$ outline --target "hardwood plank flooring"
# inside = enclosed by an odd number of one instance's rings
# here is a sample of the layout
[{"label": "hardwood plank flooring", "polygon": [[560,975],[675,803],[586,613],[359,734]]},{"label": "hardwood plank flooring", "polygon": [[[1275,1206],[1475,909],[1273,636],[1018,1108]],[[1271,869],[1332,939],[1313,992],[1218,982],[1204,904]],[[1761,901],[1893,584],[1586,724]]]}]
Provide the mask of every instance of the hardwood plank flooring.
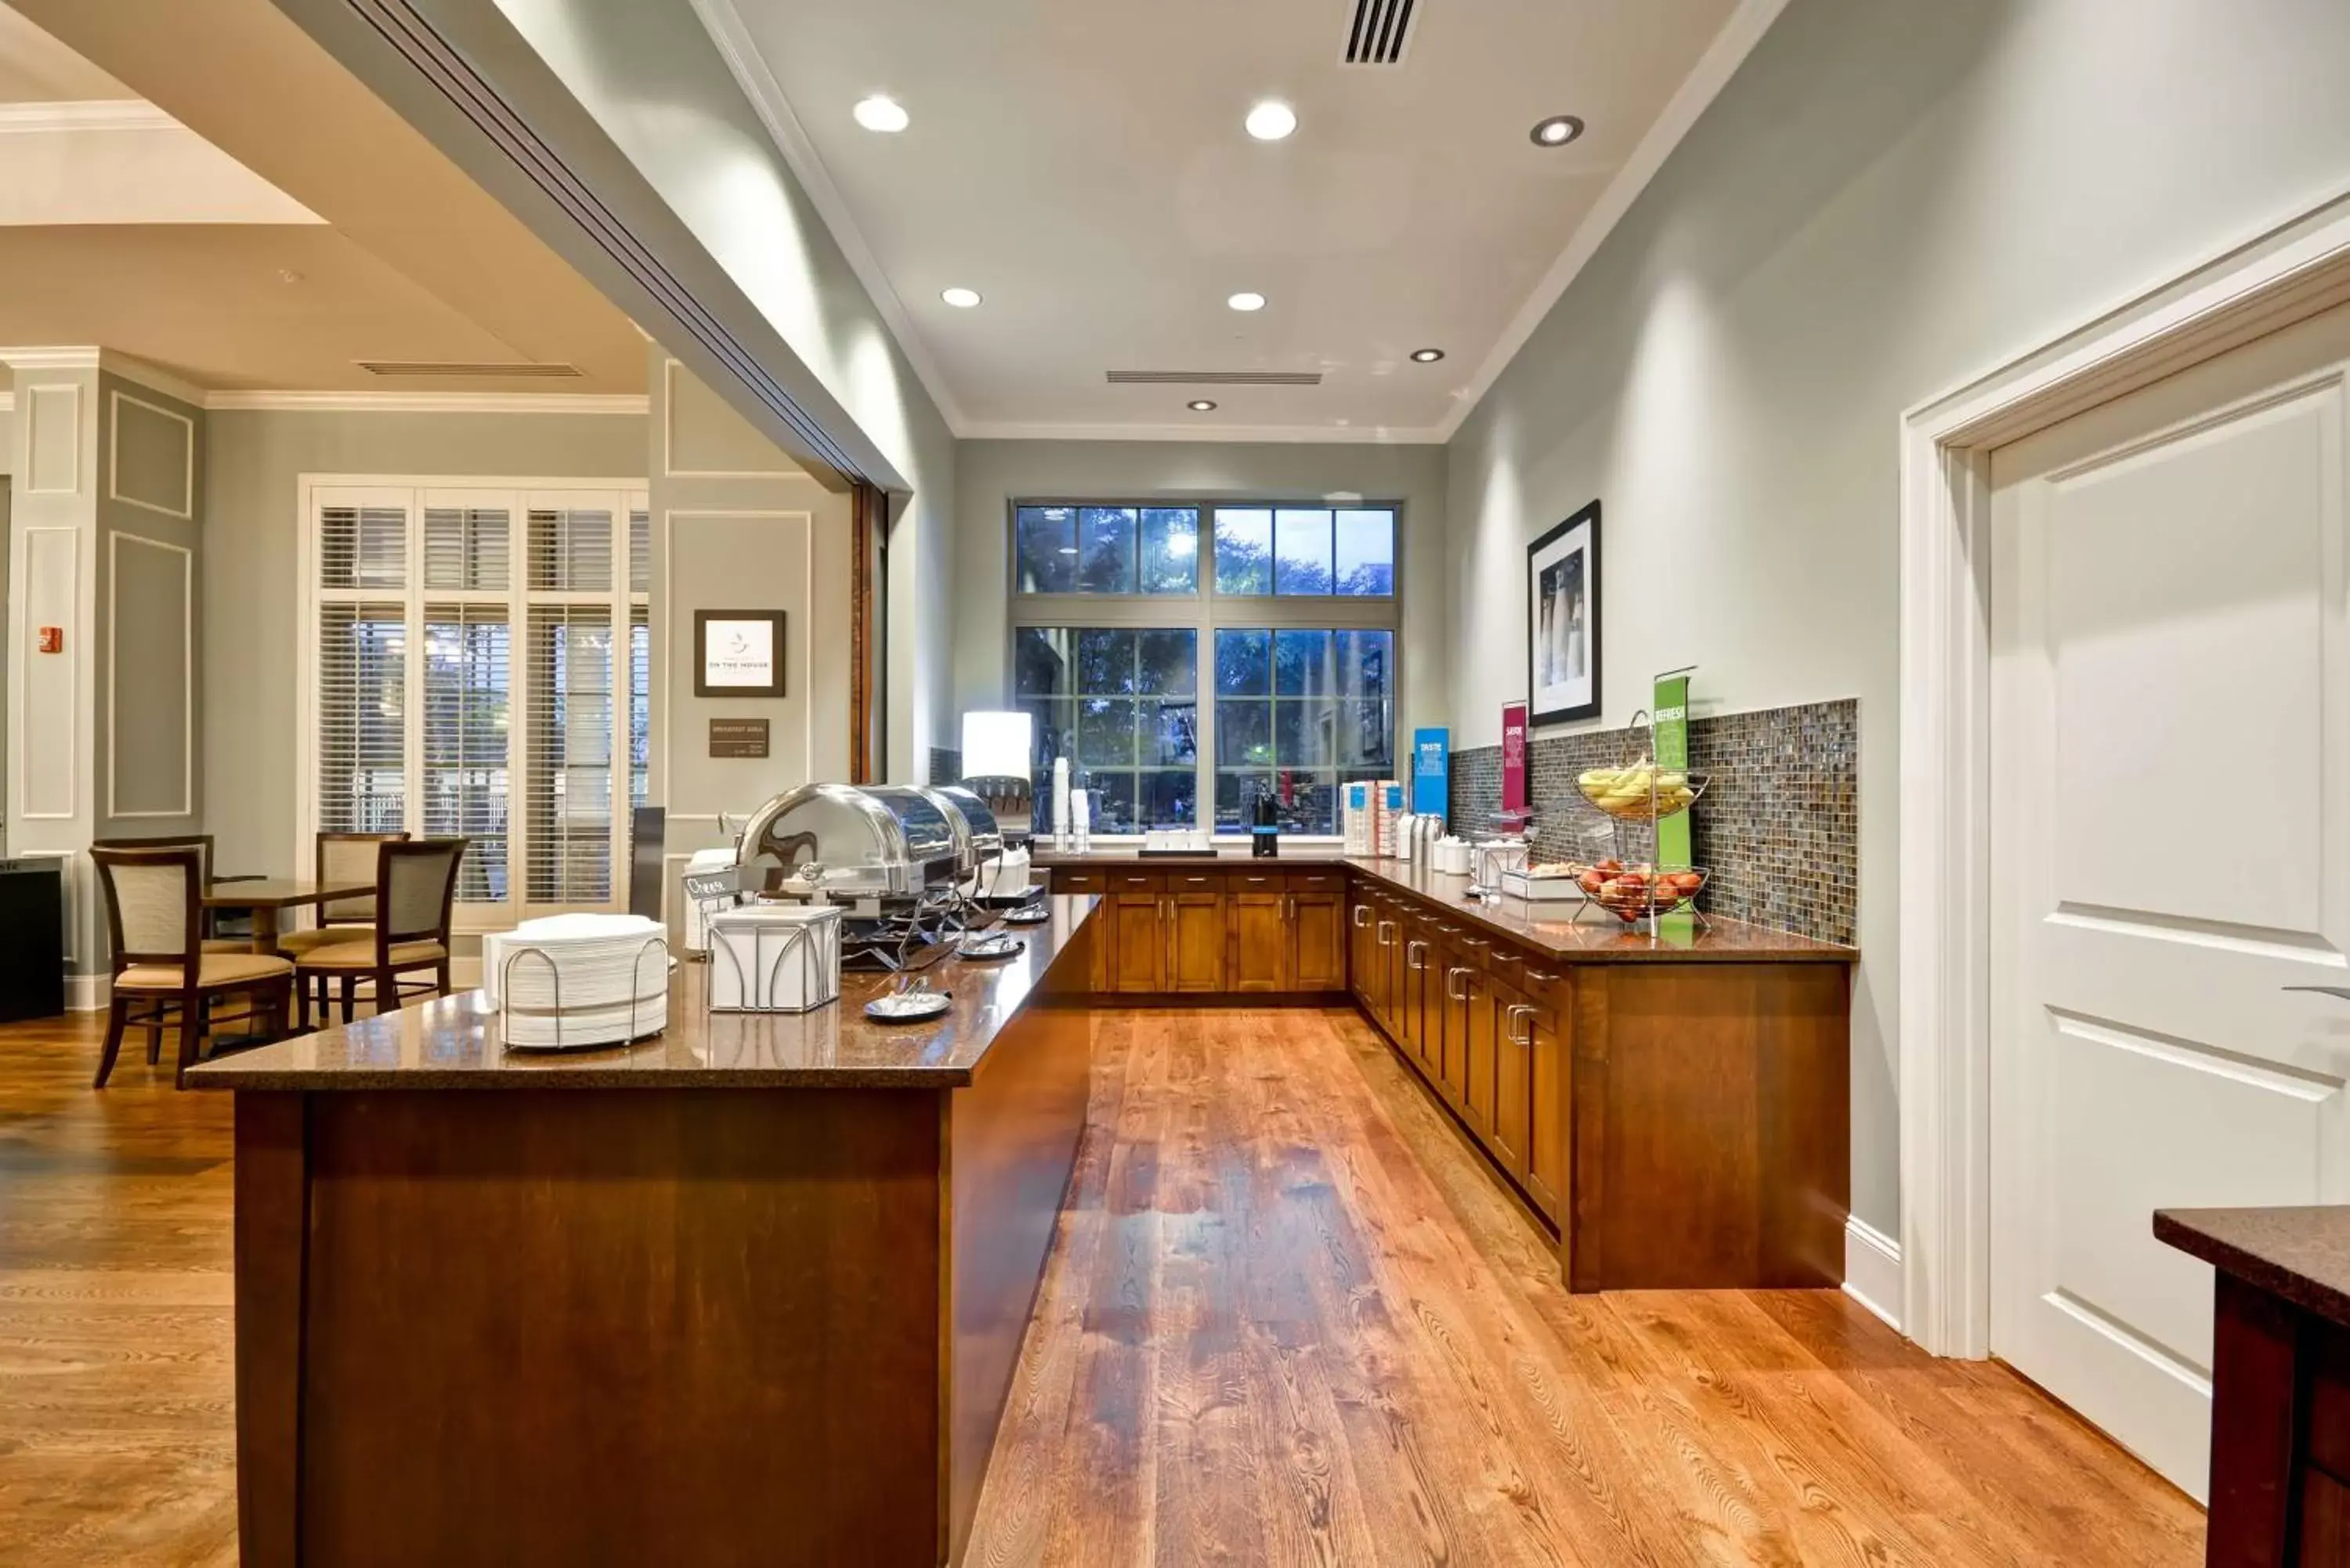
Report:
[{"label": "hardwood plank flooring", "polygon": [[1092,1122],[974,1532],[971,1563],[993,1565],[1402,1564],[2063,1564],[2163,1568],[2201,1562],[2203,1517],[2191,1501],[2001,1366],[1930,1359],[1838,1293],[1644,1293],[1571,1298],[1560,1289],[1551,1250],[1371,1030],[1350,1012],[1198,1011],[1105,1014]]},{"label": "hardwood plank flooring", "polygon": [[[1831,1563],[2183,1565],[2200,1561],[2200,1511],[2000,1366],[1933,1361],[1835,1293],[1564,1294],[1545,1243],[1362,1022],[1347,1012],[1211,1011],[1104,1013],[1092,1122],[967,1559],[975,1565],[1234,1565]],[[228,1097],[177,1092],[130,1051],[108,1091],[88,1089],[99,1033],[83,1021],[0,1027],[0,1561],[15,1568],[234,1563]]]}]

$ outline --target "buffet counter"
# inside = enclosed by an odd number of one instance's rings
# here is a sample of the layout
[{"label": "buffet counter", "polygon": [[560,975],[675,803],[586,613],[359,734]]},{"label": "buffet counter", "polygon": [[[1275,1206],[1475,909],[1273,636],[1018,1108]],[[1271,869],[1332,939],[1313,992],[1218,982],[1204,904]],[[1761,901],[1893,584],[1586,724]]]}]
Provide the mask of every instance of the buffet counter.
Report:
[{"label": "buffet counter", "polygon": [[1536,1219],[1557,1236],[1561,1273],[1570,1290],[1831,1286],[1842,1283],[1849,1187],[1850,971],[1857,950],[1725,919],[1668,916],[1655,935],[1594,908],[1578,921],[1568,906],[1470,900],[1467,879],[1402,861],[1312,853],[1189,859],[1112,853],[1037,855],[1056,889],[1102,898],[1093,988],[1124,1004],[1353,1003]]},{"label": "buffet counter", "polygon": [[636,1046],[564,1055],[502,1053],[480,994],[447,999],[195,1067],[192,1085],[235,1092],[235,1295],[240,1554],[246,1568],[476,1562],[517,1565],[640,1563],[868,1563],[924,1568],[960,1558],[1074,1162],[1089,1096],[1092,898],[1062,897],[1020,957],[992,964],[949,959],[927,972],[954,995],[952,1011],[926,1023],[868,1023],[860,1007],[886,980],[848,975],[839,1002],[804,1015],[704,1014],[696,965],[680,971],[664,1035]]}]

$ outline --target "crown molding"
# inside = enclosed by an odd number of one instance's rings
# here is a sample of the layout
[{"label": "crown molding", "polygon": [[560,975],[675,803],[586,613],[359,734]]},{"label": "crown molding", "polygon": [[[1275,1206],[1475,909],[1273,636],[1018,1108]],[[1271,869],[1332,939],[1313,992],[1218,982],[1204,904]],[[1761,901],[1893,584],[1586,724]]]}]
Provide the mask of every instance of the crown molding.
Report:
[{"label": "crown molding", "polygon": [[958,439],[972,435],[941,373],[916,331],[911,319],[764,58],[733,0],[690,0],[690,4],[788,167],[816,209],[949,428]]},{"label": "crown molding", "polygon": [[150,363],[96,345],[32,345],[0,347],[0,362],[15,369],[96,369],[109,373],[193,407],[205,407],[206,391],[193,383]]},{"label": "crown molding", "polygon": [[1785,7],[1788,0],[1742,0],[1579,224],[1564,249],[1490,348],[1475,374],[1438,428],[1439,439],[1450,441],[1512,361]]},{"label": "crown molding", "polygon": [[0,103],[0,134],[79,131],[136,131],[182,129],[180,122],[156,106],[142,99],[122,99]]},{"label": "crown molding", "polygon": [[1217,426],[1192,424],[996,423],[970,424],[957,433],[962,440],[996,440],[1185,442],[1213,445],[1251,443],[1430,445],[1441,444],[1446,437],[1435,428],[1294,425]]},{"label": "crown molding", "polygon": [[649,413],[650,399],[642,394],[594,394],[356,390],[216,390],[205,395],[203,407],[218,411],[548,413],[642,417]]}]

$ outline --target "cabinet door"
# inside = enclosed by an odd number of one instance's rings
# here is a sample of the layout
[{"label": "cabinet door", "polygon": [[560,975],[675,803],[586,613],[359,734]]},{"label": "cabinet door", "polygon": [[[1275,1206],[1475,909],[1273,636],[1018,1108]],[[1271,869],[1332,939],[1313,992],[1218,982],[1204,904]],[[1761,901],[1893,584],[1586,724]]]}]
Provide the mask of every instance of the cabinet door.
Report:
[{"label": "cabinet door", "polygon": [[1440,1069],[1442,1028],[1440,992],[1431,982],[1435,975],[1433,934],[1418,920],[1407,919],[1399,922],[1403,965],[1399,1010],[1403,1042],[1408,1052],[1432,1074]]},{"label": "cabinet door", "polygon": [[1523,1184],[1527,1179],[1532,1132],[1532,1054],[1528,1033],[1533,1008],[1521,992],[1498,981],[1489,981],[1493,1028],[1493,1098],[1486,1144],[1498,1163]]},{"label": "cabinet door", "polygon": [[1391,900],[1388,906],[1386,921],[1388,943],[1385,952],[1385,981],[1382,989],[1388,1032],[1396,1044],[1409,1051],[1412,1038],[1406,1027],[1408,928],[1399,906]]},{"label": "cabinet door", "polygon": [[1343,922],[1343,896],[1336,892],[1312,890],[1288,894],[1286,958],[1289,962],[1284,989],[1303,992],[1336,992],[1345,990],[1347,929]]},{"label": "cabinet door", "polygon": [[1283,990],[1283,961],[1286,935],[1283,921],[1283,894],[1242,885],[1236,877],[1234,886],[1245,888],[1229,894],[1232,990],[1243,992],[1269,992]]},{"label": "cabinet door", "polygon": [[1364,1011],[1376,1014],[1376,1003],[1372,989],[1377,950],[1377,924],[1374,907],[1366,895],[1357,894],[1348,900],[1347,989]]},{"label": "cabinet door", "polygon": [[1159,897],[1149,893],[1118,893],[1108,899],[1110,946],[1107,989],[1118,993],[1148,994],[1167,991]]},{"label": "cabinet door", "polygon": [[1540,971],[1529,971],[1522,1013],[1508,1022],[1508,1033],[1520,1043],[1503,1048],[1519,1054],[1523,1064],[1524,1110],[1513,1114],[1519,1125],[1525,1127],[1522,1183],[1538,1209],[1561,1226],[1566,1224],[1571,1149],[1571,1044],[1567,1026],[1566,981]]},{"label": "cabinet door", "polygon": [[1228,933],[1224,896],[1213,891],[1184,891],[1170,895],[1166,902],[1169,990],[1182,992],[1221,992],[1225,989]]},{"label": "cabinet door", "polygon": [[1448,1068],[1455,1078],[1465,1121],[1491,1146],[1494,1137],[1498,1074],[1498,998],[1492,978],[1473,964],[1458,964],[1458,978],[1447,977],[1459,994],[1449,1017],[1458,1019],[1461,1028],[1458,1038],[1448,1036]]}]

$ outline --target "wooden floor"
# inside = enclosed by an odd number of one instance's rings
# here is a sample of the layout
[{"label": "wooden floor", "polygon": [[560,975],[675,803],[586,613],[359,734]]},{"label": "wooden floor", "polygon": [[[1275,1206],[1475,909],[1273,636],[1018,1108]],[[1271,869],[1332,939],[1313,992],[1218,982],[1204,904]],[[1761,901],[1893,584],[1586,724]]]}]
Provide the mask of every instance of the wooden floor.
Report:
[{"label": "wooden floor", "polygon": [[[2188,1501],[2000,1366],[1927,1359],[1838,1293],[1564,1295],[1544,1245],[1385,1050],[1349,1013],[1211,1012],[1105,1015],[1092,1127],[969,1558],[1001,1564],[1437,1564],[1835,1563],[2164,1565],[2200,1562],[2201,1515]],[[102,1095],[87,1088],[99,1036],[80,1020],[68,1026],[0,1026],[0,1564],[232,1564],[234,1561],[227,1096],[176,1093],[133,1059]]]}]

